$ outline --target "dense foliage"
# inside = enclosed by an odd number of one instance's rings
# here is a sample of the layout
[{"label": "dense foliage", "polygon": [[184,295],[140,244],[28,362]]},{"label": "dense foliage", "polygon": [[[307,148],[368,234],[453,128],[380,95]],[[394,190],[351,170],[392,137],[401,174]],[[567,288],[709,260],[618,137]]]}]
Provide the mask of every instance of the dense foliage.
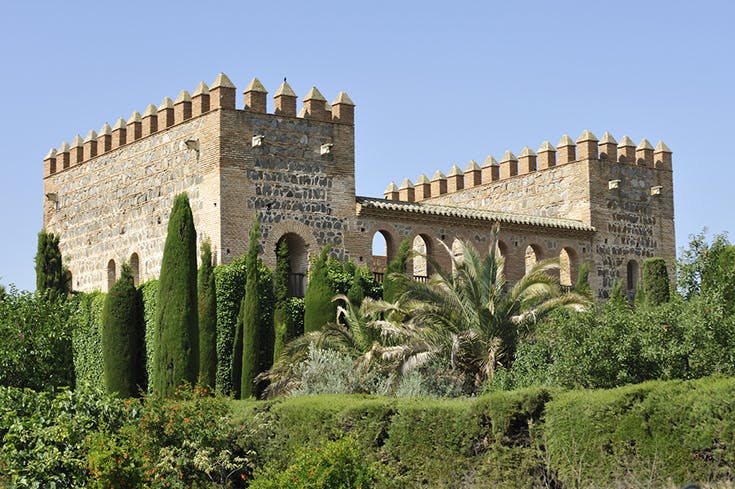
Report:
[{"label": "dense foliage", "polygon": [[38,242],[37,253],[35,257],[36,283],[36,287],[37,291],[46,293],[52,297],[65,297],[71,289],[71,278],[68,270],[62,265],[62,256],[59,247],[59,237],[51,233],[47,233],[44,228],[38,235]]},{"label": "dense foliage", "polygon": [[36,390],[46,390],[61,386],[74,386],[74,363],[72,345],[72,317],[76,308],[76,300],[64,300],[41,293],[20,292],[11,286],[0,303],[0,385],[30,388]]},{"label": "dense foliage", "polygon": [[286,309],[289,296],[288,283],[290,271],[290,267],[288,246],[286,240],[282,240],[279,244],[276,253],[276,268],[274,274],[274,297],[275,301],[274,320],[274,360],[278,357],[283,349],[284,345],[297,336],[297,334],[288,318]]},{"label": "dense foliage", "polygon": [[124,264],[119,278],[106,296],[102,313],[102,354],[104,366],[104,382],[107,392],[116,394],[123,398],[136,396],[145,389],[145,336],[142,300],[135,286],[129,265]]},{"label": "dense foliage", "polygon": [[642,270],[642,287],[645,298],[646,305],[656,306],[669,301],[670,297],[670,285],[666,262],[663,258],[657,257],[644,260]]},{"label": "dense foliage", "polygon": [[383,299],[388,302],[395,302],[399,297],[402,291],[402,280],[400,276],[406,274],[408,260],[411,255],[412,244],[408,239],[404,239],[400,244],[397,254],[388,264],[384,275],[383,284]]},{"label": "dense foliage", "polygon": [[309,273],[309,277],[304,299],[305,305],[304,332],[318,331],[327,323],[334,321],[336,314],[336,306],[332,301],[332,297],[335,293],[330,283],[328,275],[327,257],[329,250],[326,246],[313,262]]},{"label": "dense foliage", "polygon": [[217,354],[218,362],[216,378],[216,384],[218,391],[227,394],[231,392],[233,387],[232,381],[233,351],[236,328],[241,303],[245,293],[246,272],[245,265],[245,256],[234,259],[230,264],[217,266],[214,270],[217,299]]},{"label": "dense foliage", "polygon": [[198,330],[197,287],[196,231],[194,227],[193,218],[187,195],[183,193],[176,196],[170,216],[160,272],[157,311],[155,347],[154,390],[164,396],[170,396],[179,384],[185,382],[195,383],[198,375]]},{"label": "dense foliage", "polygon": [[92,293],[78,294],[76,298],[77,304],[76,309],[70,319],[72,331],[72,347],[74,360],[75,384],[80,385],[101,385],[104,374],[103,368],[102,347],[102,312],[107,295],[100,292]]},{"label": "dense foliage", "polygon": [[215,279],[212,264],[211,243],[206,239],[201,246],[201,263],[197,280],[199,324],[199,383],[213,388],[216,384],[217,358],[216,344],[217,338],[217,320]]}]

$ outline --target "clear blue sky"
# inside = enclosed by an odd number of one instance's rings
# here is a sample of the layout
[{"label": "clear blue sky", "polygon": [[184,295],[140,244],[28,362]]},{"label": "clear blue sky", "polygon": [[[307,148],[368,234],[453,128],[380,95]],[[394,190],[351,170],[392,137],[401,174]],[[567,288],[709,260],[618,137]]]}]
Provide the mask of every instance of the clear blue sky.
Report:
[{"label": "clear blue sky", "polygon": [[452,167],[510,150],[517,154],[526,144],[535,150],[546,139],[555,144],[565,132],[575,139],[587,127],[599,137],[608,129],[618,140],[628,134],[636,143],[645,137],[654,145],[662,138],[673,151],[677,242],[680,247],[705,226],[712,232],[733,231],[732,205],[735,171],[732,161],[735,105],[735,36],[732,26],[735,2],[718,1],[594,2],[381,2],[280,2],[5,2],[0,20],[1,93],[4,98],[0,129],[4,139],[0,256],[0,283],[34,289],[33,257],[42,220],[42,159],[49,149],[131,113],[186,89],[192,92],[200,80],[210,83],[221,70],[238,86],[238,106],[242,106],[241,90],[256,75],[272,94],[285,75],[300,97],[314,84],[330,100],[345,89],[356,103],[356,171],[358,195],[380,196],[388,183]]}]

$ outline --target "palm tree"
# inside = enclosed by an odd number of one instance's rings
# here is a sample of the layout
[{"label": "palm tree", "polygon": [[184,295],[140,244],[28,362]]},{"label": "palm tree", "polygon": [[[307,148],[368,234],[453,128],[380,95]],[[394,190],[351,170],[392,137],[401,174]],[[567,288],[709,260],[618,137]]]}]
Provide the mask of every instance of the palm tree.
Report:
[{"label": "palm tree", "polygon": [[446,356],[452,367],[473,375],[476,387],[492,378],[499,366],[509,367],[513,360],[517,341],[531,332],[535,323],[556,309],[567,308],[578,311],[584,310],[589,304],[588,298],[574,292],[562,293],[557,280],[547,272],[559,268],[558,260],[547,260],[538,263],[508,291],[504,274],[504,258],[498,254],[498,226],[493,229],[493,238],[488,255],[483,259],[471,244],[462,242],[459,258],[442,242],[452,261],[454,272],[447,272],[434,263],[435,274],[425,283],[404,279],[404,291],[400,301],[414,330],[433,331],[431,337],[423,336],[433,346],[426,351]]}]

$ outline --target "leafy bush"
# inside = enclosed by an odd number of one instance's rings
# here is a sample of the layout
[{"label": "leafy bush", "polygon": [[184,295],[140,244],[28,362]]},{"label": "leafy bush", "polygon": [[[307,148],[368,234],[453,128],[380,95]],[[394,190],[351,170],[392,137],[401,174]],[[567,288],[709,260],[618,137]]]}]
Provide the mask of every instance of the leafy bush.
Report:
[{"label": "leafy bush", "polygon": [[335,321],[336,315],[336,305],[332,300],[334,293],[328,276],[327,255],[329,250],[326,246],[321,252],[313,263],[309,274],[309,278],[305,295],[305,307],[304,332],[319,331],[324,324]]},{"label": "leafy bush", "polygon": [[670,286],[666,263],[664,259],[659,257],[644,259],[642,270],[642,285],[645,296],[646,304],[652,306],[656,306],[669,301],[670,297],[669,290]]},{"label": "leafy bush", "polygon": [[249,487],[253,489],[321,488],[326,489],[366,489],[375,487],[376,471],[370,464],[366,463],[359,450],[357,441],[349,437],[333,441],[327,441],[318,446],[298,450],[294,455],[294,462],[285,470],[268,467],[255,473],[254,478]]},{"label": "leafy bush", "polygon": [[412,244],[408,239],[404,239],[400,244],[397,254],[390,262],[387,266],[384,276],[383,285],[383,297],[386,302],[395,302],[403,291],[401,288],[401,281],[395,279],[394,274],[405,274],[407,270],[407,262],[411,254]]},{"label": "leafy bush", "polygon": [[72,330],[72,344],[76,385],[88,384],[93,385],[99,385],[104,376],[103,367],[101,339],[102,315],[106,294],[98,292],[82,293],[76,295],[77,306],[71,318]]},{"label": "leafy bush", "polygon": [[246,272],[244,256],[233,260],[229,265],[220,265],[214,268],[217,300],[217,355],[218,361],[216,381],[218,391],[228,395],[232,390],[232,360],[234,340],[236,325],[241,303],[245,293]]},{"label": "leafy bush", "polygon": [[72,331],[70,320],[76,308],[76,302],[72,300],[56,299],[46,294],[35,294],[28,292],[20,292],[11,286],[0,305],[0,382],[2,386],[26,387],[36,390],[45,390],[60,386],[74,386],[74,365],[72,349]]},{"label": "leafy bush", "polygon": [[40,293],[46,294],[51,298],[64,298],[71,290],[71,282],[69,270],[64,267],[62,263],[62,256],[59,247],[59,236],[52,233],[47,233],[44,228],[38,235],[38,242],[37,253],[35,257],[36,283],[36,290]]},{"label": "leafy bush", "polygon": [[146,370],[147,378],[148,392],[152,394],[155,383],[154,371],[155,337],[157,328],[156,323],[159,281],[154,279],[139,285],[138,289],[141,295],[143,304],[143,316],[145,327]]}]

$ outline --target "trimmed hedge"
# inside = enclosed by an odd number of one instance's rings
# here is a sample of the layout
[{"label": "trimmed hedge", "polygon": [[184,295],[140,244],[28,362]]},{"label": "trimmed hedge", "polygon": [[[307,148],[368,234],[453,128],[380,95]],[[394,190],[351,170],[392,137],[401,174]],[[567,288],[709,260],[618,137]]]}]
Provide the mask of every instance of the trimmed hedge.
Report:
[{"label": "trimmed hedge", "polygon": [[155,278],[139,285],[138,289],[142,297],[143,305],[143,316],[145,332],[146,368],[148,383],[148,392],[152,393],[155,379],[153,377],[153,359],[155,346],[154,341],[156,330],[156,313],[157,307],[159,282]]},{"label": "trimmed hedge", "polygon": [[72,342],[74,368],[76,379],[76,385],[100,385],[103,379],[103,361],[101,353],[102,349],[101,340],[102,315],[106,294],[99,292],[77,294],[78,305],[73,317]]},{"label": "trimmed hedge", "polygon": [[217,353],[218,363],[216,375],[216,386],[218,391],[228,395],[232,390],[232,357],[236,325],[241,303],[245,293],[246,272],[245,263],[245,256],[233,260],[229,265],[220,265],[214,268],[217,302]]}]

